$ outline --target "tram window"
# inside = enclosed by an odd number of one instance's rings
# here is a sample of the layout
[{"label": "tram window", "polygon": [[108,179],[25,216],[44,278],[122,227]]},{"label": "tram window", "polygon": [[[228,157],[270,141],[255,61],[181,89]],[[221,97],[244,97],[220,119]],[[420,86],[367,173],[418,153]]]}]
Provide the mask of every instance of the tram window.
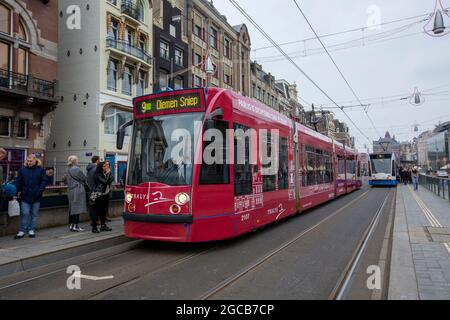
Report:
[{"label": "tram window", "polygon": [[302,153],[301,151],[301,156],[302,174],[301,178],[302,180],[302,187],[306,187],[307,185],[307,172],[306,167],[307,169],[306,160],[306,156],[305,145],[302,144],[301,147]]},{"label": "tram window", "polygon": [[278,189],[280,190],[284,190],[289,188],[288,166],[288,143],[287,138],[280,137],[279,156],[278,180]]},{"label": "tram window", "polygon": [[[268,192],[275,191],[276,189],[276,175],[263,175],[263,192]],[[267,144],[267,155],[270,159],[272,156],[272,152],[274,152],[274,150],[272,150],[272,139],[271,132],[267,130],[266,146]],[[267,169],[271,168],[272,164],[273,163],[271,163],[264,165],[263,163],[263,168]]]},{"label": "tram window", "polygon": [[[251,148],[250,143],[250,136],[244,135],[245,142],[241,140],[243,137],[235,133],[239,130],[242,130],[244,133],[249,132],[249,128],[245,126],[238,124],[234,124],[234,133],[235,131],[234,140],[234,184],[235,196],[249,195],[253,193],[252,180],[252,165],[250,157]],[[243,159],[238,159],[238,155],[242,152],[238,149],[243,147],[245,148],[244,152]]]},{"label": "tram window", "polygon": [[[229,151],[227,148],[228,143],[226,143],[228,137],[226,133],[228,128],[228,122],[218,120],[214,120],[214,128],[221,132],[223,141],[222,146],[222,152],[223,158],[221,163],[207,164],[204,157],[205,150],[210,144],[214,143],[214,139],[211,141],[205,141],[203,145],[203,151],[202,155],[203,162],[201,167],[200,174],[199,185],[214,185],[227,184],[230,182],[229,171],[229,163],[228,159]],[[214,156],[216,151],[211,154]]]},{"label": "tram window", "polygon": [[344,175],[346,170],[345,165],[345,160],[342,156],[338,156],[338,174],[340,175]]},{"label": "tram window", "polygon": [[332,170],[332,166],[331,157],[329,152],[325,152],[324,155],[325,170],[324,183],[329,183],[333,181]]},{"label": "tram window", "polygon": [[307,176],[307,184],[308,186],[312,186],[316,184],[315,175],[316,166],[315,159],[315,152],[314,147],[308,146],[306,146],[306,156],[307,164],[306,162]]},{"label": "tram window", "polygon": [[319,184],[323,184],[324,182],[324,168],[323,151],[319,149],[316,149],[316,183]]}]

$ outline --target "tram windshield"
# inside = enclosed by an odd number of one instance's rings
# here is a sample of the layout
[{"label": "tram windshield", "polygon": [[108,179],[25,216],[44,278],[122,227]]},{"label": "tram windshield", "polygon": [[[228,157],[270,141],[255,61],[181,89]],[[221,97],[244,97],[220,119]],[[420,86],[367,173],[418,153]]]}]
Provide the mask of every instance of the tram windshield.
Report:
[{"label": "tram windshield", "polygon": [[391,172],[391,155],[387,154],[388,155],[373,155],[371,156],[371,160],[372,172],[375,174],[379,173],[383,173],[390,174]]},{"label": "tram windshield", "polygon": [[143,183],[154,182],[162,183],[170,186],[191,185],[194,161],[194,149],[198,141],[193,141],[198,138],[204,113],[191,113],[157,116],[150,118],[135,121],[129,165],[128,182],[129,185],[138,185]]}]

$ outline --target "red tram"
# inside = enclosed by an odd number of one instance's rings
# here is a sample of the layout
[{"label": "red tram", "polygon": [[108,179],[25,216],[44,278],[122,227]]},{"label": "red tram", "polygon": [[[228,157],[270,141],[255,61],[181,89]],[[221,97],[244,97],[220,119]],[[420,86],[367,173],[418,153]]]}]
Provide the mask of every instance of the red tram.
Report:
[{"label": "red tram", "polygon": [[[141,97],[134,99],[134,120],[121,128],[118,133],[118,149],[123,143],[124,133],[127,126],[133,125],[124,206],[125,233],[128,237],[141,239],[178,242],[202,242],[237,237],[278,220],[294,215],[362,187],[359,169],[358,152],[304,126],[260,103],[226,89],[210,88],[173,91]],[[269,174],[262,174],[265,165],[259,157],[254,157],[266,143],[269,150],[275,136],[267,135],[264,142],[257,133],[253,137],[258,143],[249,144],[249,139],[240,137],[235,134],[239,130],[258,133],[278,129],[278,170]],[[224,159],[223,163],[206,164],[203,158],[204,152],[213,143],[204,136],[207,128],[223,133],[224,139],[222,154]],[[186,154],[196,161],[175,163],[170,155],[181,145]],[[238,146],[246,146],[243,160],[237,161]],[[173,133],[177,130],[183,133],[185,138]]]}]

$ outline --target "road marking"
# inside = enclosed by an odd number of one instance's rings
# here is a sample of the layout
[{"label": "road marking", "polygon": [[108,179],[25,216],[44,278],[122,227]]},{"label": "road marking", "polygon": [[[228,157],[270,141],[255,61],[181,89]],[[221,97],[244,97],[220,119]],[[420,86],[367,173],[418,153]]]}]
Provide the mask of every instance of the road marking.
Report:
[{"label": "road marking", "polygon": [[442,228],[443,226],[428,207],[425,204],[413,191],[409,185],[408,188],[413,197],[425,216],[432,227],[438,228]]},{"label": "road marking", "polygon": [[95,281],[107,280],[114,279],[114,275],[101,277],[85,275],[78,272],[75,272],[73,276],[74,278],[78,278],[83,279]]}]

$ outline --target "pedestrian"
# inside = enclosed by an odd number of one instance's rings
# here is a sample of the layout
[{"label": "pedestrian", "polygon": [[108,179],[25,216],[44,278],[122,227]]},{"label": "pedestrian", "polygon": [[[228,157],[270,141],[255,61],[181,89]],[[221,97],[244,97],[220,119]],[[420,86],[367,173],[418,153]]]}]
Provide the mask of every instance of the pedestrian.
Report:
[{"label": "pedestrian", "polygon": [[95,185],[94,189],[93,196],[91,194],[91,199],[95,196],[92,223],[92,233],[99,233],[97,222],[97,218],[101,219],[100,220],[101,226],[100,231],[111,231],[113,230],[106,225],[106,218],[111,190],[112,185],[114,178],[111,172],[111,169],[108,162],[101,162],[97,165],[97,169],[95,177]]},{"label": "pedestrian", "polygon": [[70,156],[68,159],[67,182],[68,193],[69,207],[69,219],[70,231],[75,232],[80,232],[84,231],[79,225],[80,215],[87,212],[87,196],[86,196],[88,189],[87,183],[87,179],[85,175],[78,165],[78,158],[75,156]]},{"label": "pedestrian", "polygon": [[18,172],[18,176],[14,184],[16,185],[17,191],[22,201],[21,205],[22,209],[22,213],[18,235],[15,236],[15,239],[23,239],[27,230],[30,238],[35,238],[39,211],[42,197],[46,187],[48,179],[41,162],[34,154],[28,156],[24,165]]},{"label": "pedestrian", "polygon": [[3,170],[3,166],[1,165],[1,161],[5,159],[7,155],[6,149],[0,148],[0,212],[4,211],[6,206],[6,200],[3,194],[3,184],[5,183],[5,179]]},{"label": "pedestrian", "polygon": [[419,171],[417,167],[413,167],[412,171],[412,175],[414,190],[418,190]]},{"label": "pedestrian", "polygon": [[[88,205],[89,213],[91,220],[91,222],[94,216],[94,202],[90,200],[90,197],[95,188],[95,178],[97,170],[97,166],[100,161],[100,157],[98,156],[93,156],[91,159],[91,163],[87,165],[86,171],[87,169],[87,182],[89,190],[88,195]],[[98,221],[95,223],[98,224]]]},{"label": "pedestrian", "polygon": [[46,169],[45,167],[47,178],[48,176],[48,186],[53,186],[54,184],[54,168],[52,167],[47,167]]}]

